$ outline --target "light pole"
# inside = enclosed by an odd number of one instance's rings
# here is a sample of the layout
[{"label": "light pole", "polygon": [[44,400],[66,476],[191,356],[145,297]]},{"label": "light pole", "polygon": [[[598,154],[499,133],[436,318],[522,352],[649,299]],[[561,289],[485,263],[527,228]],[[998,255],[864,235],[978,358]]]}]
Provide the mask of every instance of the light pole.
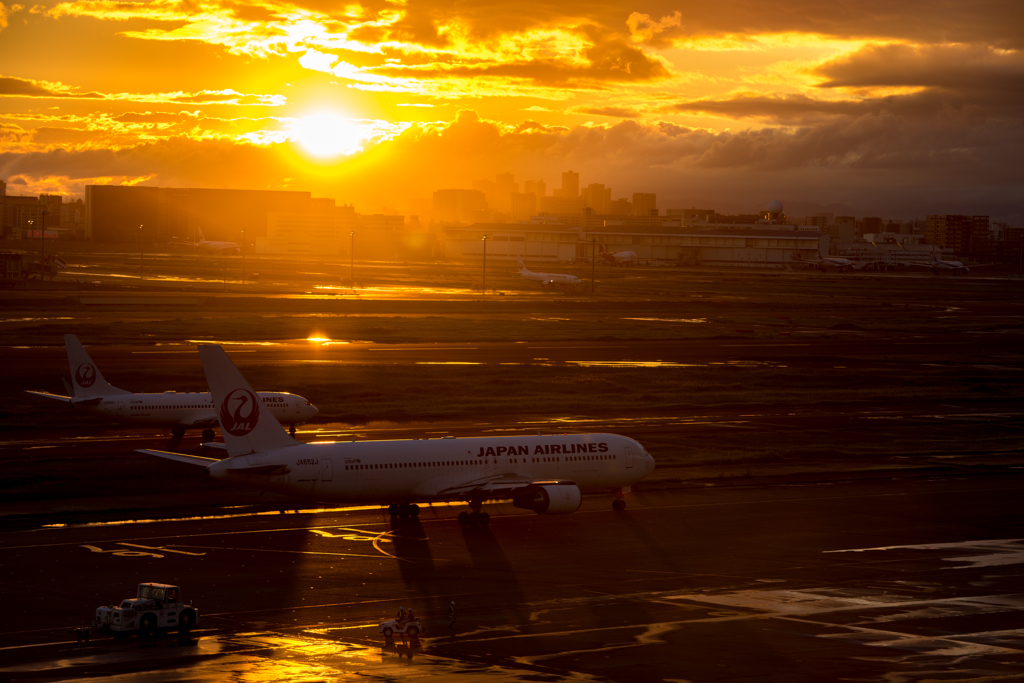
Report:
[{"label": "light pole", "polygon": [[40,209],[41,239],[41,250],[40,263],[42,268],[45,258],[45,218],[46,214],[45,205]]},{"label": "light pole", "polygon": [[592,238],[592,296],[595,291],[595,285],[596,259],[596,238]]},{"label": "light pole", "polygon": [[245,227],[243,224],[242,233],[242,243],[240,248],[242,259],[242,284],[244,288],[245,282],[245,232]]},{"label": "light pole", "polygon": [[355,289],[354,272],[354,231],[350,231],[350,283],[352,288]]},{"label": "light pole", "polygon": [[139,232],[140,264],[140,280],[144,280],[144,253],[143,230],[143,224],[140,224],[139,228]]},{"label": "light pole", "polygon": [[482,295],[486,295],[486,248],[487,238],[486,234],[482,236],[483,246],[483,257],[482,280]]}]

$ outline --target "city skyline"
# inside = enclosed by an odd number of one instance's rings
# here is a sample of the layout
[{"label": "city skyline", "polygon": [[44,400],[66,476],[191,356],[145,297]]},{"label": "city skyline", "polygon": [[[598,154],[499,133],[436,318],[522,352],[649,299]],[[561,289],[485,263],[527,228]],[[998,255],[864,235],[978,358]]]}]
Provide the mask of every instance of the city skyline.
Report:
[{"label": "city skyline", "polygon": [[478,3],[463,7],[431,2],[334,4],[307,2],[176,4],[97,1],[0,6],[0,170],[10,193],[83,195],[85,184],[112,184],[309,191],[367,211],[409,212],[409,202],[506,172],[556,189],[566,168],[579,172],[581,187],[597,182],[613,189],[612,199],[655,192],[660,207],[717,206],[726,211],[756,212],[772,199],[821,205],[848,205],[870,214],[912,219],[930,213],[981,213],[1016,224],[1024,221],[1021,171],[1024,11],[1018,3],[900,2],[823,3],[725,2],[709,7],[686,3]]}]

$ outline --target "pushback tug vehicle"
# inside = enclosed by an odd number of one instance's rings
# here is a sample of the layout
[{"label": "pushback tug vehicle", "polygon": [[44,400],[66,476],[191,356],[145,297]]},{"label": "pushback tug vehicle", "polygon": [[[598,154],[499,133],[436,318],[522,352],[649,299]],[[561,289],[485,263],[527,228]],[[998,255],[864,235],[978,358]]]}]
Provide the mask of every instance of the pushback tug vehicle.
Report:
[{"label": "pushback tug vehicle", "polygon": [[173,585],[147,582],[138,584],[136,597],[123,600],[118,606],[112,605],[97,607],[91,629],[77,629],[78,639],[88,639],[91,632],[109,632],[116,636],[137,633],[143,636],[155,636],[159,631],[176,630],[180,633],[187,633],[191,628],[199,623],[199,611],[184,602],[181,588]]}]

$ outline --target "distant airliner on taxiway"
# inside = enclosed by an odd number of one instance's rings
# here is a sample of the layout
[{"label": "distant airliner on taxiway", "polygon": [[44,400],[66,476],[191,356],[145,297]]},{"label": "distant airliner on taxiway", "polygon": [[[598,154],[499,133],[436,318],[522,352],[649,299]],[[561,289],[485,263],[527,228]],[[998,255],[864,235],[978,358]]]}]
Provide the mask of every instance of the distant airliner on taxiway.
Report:
[{"label": "distant airliner on taxiway", "polygon": [[417,503],[465,500],[473,512],[458,515],[461,524],[487,524],[490,516],[479,509],[486,500],[511,499],[515,506],[543,514],[570,513],[580,508],[583,492],[619,490],[613,508],[624,509],[623,493],[654,470],[654,460],[636,440],[613,434],[577,434],[460,438],[450,437],[396,441],[327,442],[302,444],[289,437],[259,399],[219,345],[200,345],[199,352],[221,423],[227,457],[221,460],[159,450],[143,450],[139,452],[204,467],[210,476],[246,486],[317,501],[341,504],[388,504],[392,516],[419,516]]},{"label": "distant airliner on taxiway", "polygon": [[525,279],[540,282],[542,286],[546,286],[563,285],[575,287],[581,284],[581,280],[575,276],[567,274],[556,274],[533,272],[526,268],[521,257],[517,256],[519,275]]},{"label": "distant airliner on taxiway", "polygon": [[[203,439],[209,441],[214,437],[213,427],[218,426],[218,417],[209,392],[193,392],[133,393],[110,385],[74,334],[66,334],[65,338],[71,375],[71,384],[63,380],[70,396],[63,396],[40,391],[26,391],[31,394],[61,400],[95,415],[126,424],[171,428],[174,438],[181,438],[187,428],[204,428]],[[318,409],[303,397],[287,393],[273,392],[259,392],[260,402],[281,421],[290,425],[293,434],[296,425],[302,424],[318,414]]]}]

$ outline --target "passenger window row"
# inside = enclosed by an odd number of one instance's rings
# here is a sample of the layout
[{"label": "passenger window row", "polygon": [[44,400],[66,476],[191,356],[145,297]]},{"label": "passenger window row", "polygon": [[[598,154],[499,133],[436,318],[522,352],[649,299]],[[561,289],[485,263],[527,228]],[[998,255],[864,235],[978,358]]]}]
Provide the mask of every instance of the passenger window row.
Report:
[{"label": "passenger window row", "polygon": [[[474,461],[433,461],[421,463],[390,463],[359,465],[346,465],[345,470],[361,470],[396,469],[416,468],[455,467],[461,466],[484,465],[488,464],[486,459]],[[565,461],[600,460],[613,460],[617,458],[614,454],[607,455],[581,456],[567,456]],[[562,462],[560,457],[545,457],[543,458],[531,458],[530,462],[536,463],[541,462]],[[519,459],[511,459],[508,464],[517,464]]]},{"label": "passenger window row", "polygon": [[345,470],[390,469],[423,468],[479,465],[486,464],[486,462],[474,461],[432,461],[421,463],[390,463],[359,465],[346,465]]}]

